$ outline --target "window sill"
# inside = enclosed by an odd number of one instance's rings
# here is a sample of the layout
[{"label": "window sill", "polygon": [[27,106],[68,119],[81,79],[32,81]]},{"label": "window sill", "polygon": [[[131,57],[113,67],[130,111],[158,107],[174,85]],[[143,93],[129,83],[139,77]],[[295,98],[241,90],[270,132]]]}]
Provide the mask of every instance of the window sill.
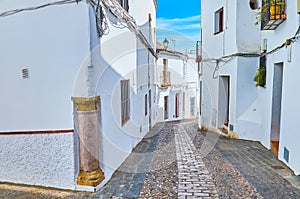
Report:
[{"label": "window sill", "polygon": [[123,121],[121,126],[123,127],[124,126],[129,122],[130,118],[127,119]]},{"label": "window sill", "polygon": [[222,31],[216,32],[215,31],[214,35],[217,35],[223,32],[223,29]]}]

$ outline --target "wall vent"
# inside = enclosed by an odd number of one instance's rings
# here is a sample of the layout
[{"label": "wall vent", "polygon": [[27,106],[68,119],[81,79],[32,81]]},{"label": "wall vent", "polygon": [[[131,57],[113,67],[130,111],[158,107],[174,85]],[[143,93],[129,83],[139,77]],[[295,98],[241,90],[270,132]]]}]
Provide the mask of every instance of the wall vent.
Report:
[{"label": "wall vent", "polygon": [[284,149],[284,155],[283,153],[285,161],[288,163],[289,161],[289,151],[285,146]]},{"label": "wall vent", "polygon": [[229,126],[229,131],[233,131],[234,129],[234,127],[231,123]]},{"label": "wall vent", "polygon": [[22,78],[24,79],[28,79],[29,77],[29,72],[28,68],[23,68],[22,71]]}]

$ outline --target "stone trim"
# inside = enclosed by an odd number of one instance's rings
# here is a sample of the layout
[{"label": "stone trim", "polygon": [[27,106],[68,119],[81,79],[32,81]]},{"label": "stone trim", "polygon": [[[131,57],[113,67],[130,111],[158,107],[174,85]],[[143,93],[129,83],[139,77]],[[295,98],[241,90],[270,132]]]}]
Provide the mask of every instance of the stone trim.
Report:
[{"label": "stone trim", "polygon": [[91,186],[96,187],[98,185],[105,179],[103,171],[99,168],[98,169],[91,171],[86,171],[80,170],[80,174],[79,172],[77,179],[77,184],[80,185],[87,186]]},{"label": "stone trim", "polygon": [[77,111],[89,111],[98,110],[97,105],[100,101],[100,96],[97,96],[93,97],[72,97],[71,99],[77,106]]}]

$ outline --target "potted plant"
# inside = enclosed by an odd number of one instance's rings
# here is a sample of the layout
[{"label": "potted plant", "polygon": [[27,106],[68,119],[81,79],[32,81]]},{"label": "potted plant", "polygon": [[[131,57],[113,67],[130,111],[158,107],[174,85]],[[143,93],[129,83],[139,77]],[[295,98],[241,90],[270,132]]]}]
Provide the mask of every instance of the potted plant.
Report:
[{"label": "potted plant", "polygon": [[256,74],[254,78],[255,83],[256,81],[256,86],[265,87],[266,83],[266,68],[264,67],[259,67]]}]

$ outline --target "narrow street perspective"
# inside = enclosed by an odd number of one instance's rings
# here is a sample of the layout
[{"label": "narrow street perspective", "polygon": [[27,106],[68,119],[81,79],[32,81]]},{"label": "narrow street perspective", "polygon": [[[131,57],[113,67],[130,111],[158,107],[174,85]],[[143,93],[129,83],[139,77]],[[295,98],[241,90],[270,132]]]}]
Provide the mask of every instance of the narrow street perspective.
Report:
[{"label": "narrow street perspective", "polygon": [[300,199],[300,146],[299,142],[300,94],[297,88],[300,83],[300,0],[189,0],[183,1],[161,0],[0,0],[0,194],[0,199],[82,199],[186,199],[190,198],[229,199]]},{"label": "narrow street perspective", "polygon": [[231,139],[214,133],[197,131],[196,128],[197,124],[195,120],[187,120],[178,122],[170,122],[157,124],[137,146],[132,153],[115,173],[107,184],[96,193],[72,192],[52,189],[36,189],[28,187],[18,187],[19,191],[12,185],[4,186],[0,184],[0,198],[91,198],[95,199],[100,198],[208,198],[270,198],[274,199],[291,198],[295,199],[300,198],[300,189],[290,183],[288,180],[292,175],[292,171],[281,162],[277,160],[275,155],[257,142]]}]

